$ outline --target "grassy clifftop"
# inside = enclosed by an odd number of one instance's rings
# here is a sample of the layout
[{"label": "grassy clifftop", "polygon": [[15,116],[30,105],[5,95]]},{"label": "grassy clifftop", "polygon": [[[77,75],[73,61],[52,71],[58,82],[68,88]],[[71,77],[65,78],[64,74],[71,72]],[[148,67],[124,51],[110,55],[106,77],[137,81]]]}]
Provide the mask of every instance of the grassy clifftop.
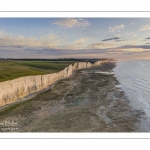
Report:
[{"label": "grassy clifftop", "polygon": [[21,60],[4,60],[6,61],[0,60],[0,82],[1,82],[14,79],[25,76],[36,75],[40,75],[53,73],[58,72],[65,68],[66,67],[70,64],[72,64],[76,62],[77,61],[63,61],[65,60],[59,61],[42,61],[38,60],[34,61],[27,60],[29,61]]}]

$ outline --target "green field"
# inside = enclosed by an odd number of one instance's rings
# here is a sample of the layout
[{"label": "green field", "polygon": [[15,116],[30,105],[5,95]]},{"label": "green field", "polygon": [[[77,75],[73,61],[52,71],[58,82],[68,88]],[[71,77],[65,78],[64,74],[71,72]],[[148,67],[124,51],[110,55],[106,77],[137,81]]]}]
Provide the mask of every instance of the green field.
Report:
[{"label": "green field", "polygon": [[0,60],[0,82],[6,81],[25,76],[34,75],[40,75],[53,73],[58,72],[65,68],[66,67],[70,64],[74,64],[76,61],[44,61],[36,60],[38,61],[33,61],[27,60],[29,61],[17,60],[6,60],[4,61]]}]

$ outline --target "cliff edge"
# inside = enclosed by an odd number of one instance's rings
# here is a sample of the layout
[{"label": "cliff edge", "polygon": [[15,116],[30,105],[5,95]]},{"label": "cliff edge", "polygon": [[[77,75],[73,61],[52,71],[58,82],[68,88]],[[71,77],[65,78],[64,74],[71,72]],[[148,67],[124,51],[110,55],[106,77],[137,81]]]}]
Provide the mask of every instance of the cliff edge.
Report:
[{"label": "cliff edge", "polygon": [[0,106],[3,106],[10,103],[17,101],[17,100],[35,92],[37,92],[45,88],[53,83],[58,80],[61,79],[71,76],[74,70],[82,69],[100,65],[103,63],[108,62],[107,58],[106,60],[104,60],[98,61],[93,64],[92,64],[89,62],[78,62],[73,65],[72,64],[67,67],[63,70],[57,73],[48,74],[44,75],[31,76],[21,77],[16,79],[3,82],[0,83]]}]

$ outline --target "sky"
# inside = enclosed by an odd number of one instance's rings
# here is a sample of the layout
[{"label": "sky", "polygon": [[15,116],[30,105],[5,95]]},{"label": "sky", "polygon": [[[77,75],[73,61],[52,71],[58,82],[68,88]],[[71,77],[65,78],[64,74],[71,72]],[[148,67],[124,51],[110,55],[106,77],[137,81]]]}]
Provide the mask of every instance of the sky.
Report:
[{"label": "sky", "polygon": [[0,58],[53,58],[103,58],[126,59],[150,59],[150,18],[0,18]]}]

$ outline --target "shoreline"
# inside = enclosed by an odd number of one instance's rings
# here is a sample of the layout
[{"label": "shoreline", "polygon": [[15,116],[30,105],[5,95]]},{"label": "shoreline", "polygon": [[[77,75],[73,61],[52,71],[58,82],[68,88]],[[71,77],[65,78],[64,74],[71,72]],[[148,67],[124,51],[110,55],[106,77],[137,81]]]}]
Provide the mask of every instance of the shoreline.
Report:
[{"label": "shoreline", "polygon": [[[130,106],[134,108],[135,109],[139,110],[143,112],[143,117],[141,119],[141,123],[138,130],[140,132],[144,131],[145,132],[149,132],[150,130],[150,125],[149,127],[150,123],[150,115],[149,117],[145,111],[144,107],[147,107],[142,104],[144,103],[141,103],[138,99],[137,95],[134,95],[136,93],[130,93],[133,94],[133,95],[130,95],[126,92],[129,91],[125,89],[128,88],[126,89],[130,88],[128,86],[125,88],[124,89],[124,85],[123,85],[121,80],[119,78],[119,74],[117,74],[117,71],[114,71],[116,76],[116,79],[120,82],[121,88],[124,92],[126,97],[130,100]],[[122,63],[125,61],[118,61],[118,63]],[[113,71],[115,69],[114,67]]]},{"label": "shoreline", "polygon": [[[99,66],[78,70],[74,74],[73,76],[63,79],[59,82],[55,83],[51,90],[48,90],[41,92],[36,97],[26,101],[26,103],[21,102],[22,104],[12,109],[6,113],[4,112],[2,117],[0,121],[10,119],[14,117],[18,120],[19,124],[19,130],[16,132],[136,132],[139,124],[139,120],[142,115],[142,113],[130,107],[130,102],[124,95],[124,91],[119,91],[117,87],[114,86],[119,83],[116,79],[113,74],[106,74],[102,72],[112,72],[114,67],[115,67],[116,63],[112,62],[108,62]],[[13,106],[7,106],[10,108]],[[1,116],[1,109],[0,114]]]}]

